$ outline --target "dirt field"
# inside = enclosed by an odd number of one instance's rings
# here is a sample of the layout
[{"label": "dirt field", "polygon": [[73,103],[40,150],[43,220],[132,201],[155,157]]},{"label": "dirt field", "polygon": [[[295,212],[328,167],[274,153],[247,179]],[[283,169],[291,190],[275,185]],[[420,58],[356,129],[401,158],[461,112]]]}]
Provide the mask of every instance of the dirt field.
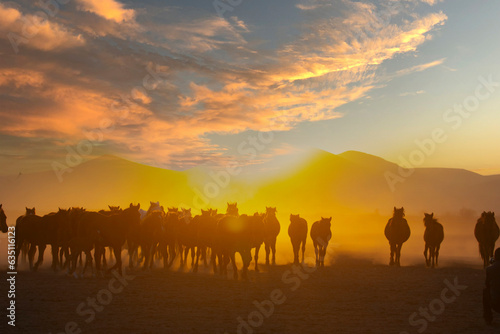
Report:
[{"label": "dirt field", "polygon": [[[484,277],[483,270],[462,265],[432,270],[421,266],[414,266],[397,268],[356,261],[345,260],[331,266],[316,270],[307,267],[307,271],[298,267],[294,273],[292,266],[277,266],[259,273],[251,271],[249,281],[227,279],[204,272],[196,274],[186,272],[155,270],[147,272],[137,271],[129,272],[119,280],[114,274],[104,278],[75,279],[44,269],[39,273],[21,272],[17,274],[16,291],[16,333],[96,333],[294,333],[496,333],[500,333],[500,315],[495,318],[494,327],[486,327],[481,317],[481,293]],[[2,316],[1,333],[11,332]]]}]

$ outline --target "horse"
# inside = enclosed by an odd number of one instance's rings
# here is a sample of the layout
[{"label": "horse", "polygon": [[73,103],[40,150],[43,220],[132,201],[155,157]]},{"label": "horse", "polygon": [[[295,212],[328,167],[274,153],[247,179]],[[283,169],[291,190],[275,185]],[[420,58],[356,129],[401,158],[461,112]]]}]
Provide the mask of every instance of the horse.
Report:
[{"label": "horse", "polygon": [[[108,216],[113,215],[119,213],[123,211],[120,206],[114,206],[108,205],[109,210],[99,210],[98,213]],[[102,259],[103,267],[107,267],[106,250],[106,248],[102,248],[100,253],[102,254]],[[110,260],[113,255],[113,253],[110,249]],[[129,249],[129,254],[130,252],[130,247]]]},{"label": "horse", "polygon": [[[69,211],[69,216],[67,221],[60,224],[57,232],[58,236],[58,240],[60,248],[59,257],[59,262],[62,269],[66,268],[70,263],[71,265],[70,241],[77,237],[77,223],[82,214],[86,212],[85,208],[76,207],[72,207]],[[79,252],[80,260],[81,265],[81,252]],[[63,263],[63,255],[66,259]],[[68,272],[72,269],[68,268]],[[105,259],[105,257],[102,258]]]},{"label": "horse", "polygon": [[184,266],[187,262],[187,257],[190,251],[191,253],[191,266],[194,267],[195,258],[196,254],[195,249],[197,245],[197,234],[198,220],[194,221],[191,213],[191,209],[181,209],[181,211],[179,214],[177,230],[177,240],[179,252],[180,254],[181,266]]},{"label": "horse", "polygon": [[[424,252],[424,256],[426,260],[426,266],[434,268],[436,266],[438,266],[438,259],[439,255],[440,245],[444,239],[444,232],[443,227],[434,217],[433,213],[430,214],[424,213],[424,217],[423,221],[426,228],[424,234],[425,248]],[[428,249],[429,251],[429,258],[428,255]]]},{"label": "horse", "polygon": [[[21,249],[21,253],[23,262],[26,263],[27,261],[28,254],[30,245],[26,242],[24,242]],[[24,215],[20,216],[16,219],[16,227],[21,218],[28,215],[35,215],[36,213],[35,207],[31,208],[25,207],[25,211],[26,210]]]},{"label": "horse", "polygon": [[166,233],[165,233],[161,244],[165,251],[168,258],[168,268],[172,265],[175,259],[177,252],[177,238],[179,222],[179,212],[178,208],[171,207],[167,209],[167,212],[165,218],[165,225]]},{"label": "horse", "polygon": [[302,250],[302,264],[304,261],[304,256],[307,237],[308,228],[307,221],[299,216],[301,215],[296,215],[290,214],[290,224],[288,230],[288,234],[290,238],[292,245],[294,256],[294,264],[299,264],[299,253],[300,247]]},{"label": "horse", "polygon": [[[130,233],[139,231],[140,221],[140,214],[139,212],[140,204],[135,206],[131,203],[129,207],[121,212],[108,216],[95,212],[87,212],[83,214],[78,224],[78,236],[87,238],[89,241],[95,236],[96,230],[100,235],[102,240],[95,245],[95,259],[97,272],[101,271],[101,257],[104,247],[111,247],[117,262],[107,271],[117,268],[121,276],[122,270],[121,250]],[[90,251],[85,254],[91,258]]]},{"label": "horse", "polygon": [[480,217],[477,221],[474,232],[475,237],[478,242],[479,246],[479,251],[485,268],[489,265],[489,261],[493,254],[495,247],[496,240],[499,238],[500,231],[495,219],[494,212],[483,212]]},{"label": "horse", "polygon": [[277,211],[275,207],[266,207],[266,212],[263,219],[264,224],[265,228],[265,236],[264,240],[266,253],[266,263],[268,266],[270,262],[269,257],[271,250],[272,252],[272,264],[275,265],[276,263],[275,259],[276,251],[276,239],[280,232],[280,225],[277,219],[276,214]]},{"label": "horse", "polygon": [[223,275],[227,274],[227,265],[232,261],[234,279],[238,279],[238,269],[236,265],[235,256],[237,251],[240,255],[243,261],[242,274],[243,279],[247,279],[248,275],[248,268],[252,259],[251,254],[251,249],[255,247],[259,242],[259,237],[262,237],[263,228],[258,226],[261,221],[261,217],[257,215],[250,216],[246,215],[237,216],[233,215],[226,215],[217,223],[217,240],[218,250],[221,256],[220,267],[220,274]]},{"label": "horse", "polygon": [[326,218],[321,217],[321,220],[314,222],[311,227],[310,236],[312,240],[315,251],[316,265],[318,267],[324,267],[324,259],[326,255],[326,250],[329,242],[332,237],[331,228],[331,221],[332,217]]},{"label": "horse", "polygon": [[[208,248],[212,249],[212,254],[216,254],[213,250],[215,247],[215,243],[217,224],[217,218],[216,220],[217,210],[211,210],[213,209],[205,210],[201,209],[201,215],[196,215],[193,219],[193,224],[197,227],[196,231],[197,235],[196,237],[197,247],[196,258],[193,270],[195,273],[198,271],[198,267],[200,256],[203,260],[206,267],[207,265],[207,252]],[[213,259],[214,270],[216,270],[215,258]]]},{"label": "horse", "polygon": [[[139,242],[144,258],[143,270],[145,270],[152,267],[154,262],[153,259],[157,246],[161,244],[164,239],[164,235],[166,232],[164,217],[164,213],[161,211],[151,211],[141,222],[139,236]],[[168,257],[166,253],[166,246],[159,248],[162,252],[165,270],[168,266]]]},{"label": "horse", "polygon": [[[43,256],[47,244],[51,245],[52,251],[52,269],[57,271],[59,247],[58,232],[60,224],[64,224],[68,217],[69,210],[59,209],[59,211],[50,213],[42,217],[35,215],[29,215],[24,217],[16,224],[17,240],[18,242],[16,246],[16,265],[20,251],[24,242],[30,242],[30,247],[28,255],[31,270],[37,271],[38,267],[43,263]],[[33,259],[38,246],[38,261],[33,265]]]},{"label": "horse", "polygon": [[2,204],[0,204],[0,229],[2,233],[7,233],[8,231],[7,221],[7,217],[3,209]]},{"label": "horse", "polygon": [[401,250],[403,243],[407,241],[411,234],[410,228],[405,217],[404,206],[399,209],[394,207],[393,217],[389,219],[384,231],[384,233],[390,244],[390,261],[389,265],[393,265],[400,266],[400,262]]}]

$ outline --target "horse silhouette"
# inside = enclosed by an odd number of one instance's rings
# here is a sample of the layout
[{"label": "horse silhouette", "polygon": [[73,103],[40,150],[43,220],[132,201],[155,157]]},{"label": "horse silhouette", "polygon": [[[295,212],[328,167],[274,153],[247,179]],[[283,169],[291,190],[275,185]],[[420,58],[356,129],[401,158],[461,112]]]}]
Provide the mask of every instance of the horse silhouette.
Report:
[{"label": "horse silhouette", "polygon": [[3,209],[2,204],[0,204],[0,229],[2,233],[7,233],[8,231],[7,221],[7,217]]},{"label": "horse silhouette", "polygon": [[[123,211],[120,207],[121,206],[114,206],[108,205],[109,210],[99,210],[98,213],[108,216],[113,215],[119,213]],[[108,267],[107,266],[106,252],[106,248],[104,246],[99,253],[102,255],[102,263],[104,268]],[[130,249],[137,249],[137,243],[134,243],[128,242],[129,257],[130,259]],[[137,233],[133,234],[133,238],[137,237]],[[110,259],[112,255],[113,254],[111,249],[110,252]]]},{"label": "horse silhouette", "polygon": [[255,261],[254,270],[257,272],[259,272],[258,262],[260,249],[263,243],[265,243],[266,229],[266,225],[265,227],[264,220],[265,214],[256,212],[253,219],[251,219],[251,223],[255,225],[252,228],[254,233],[253,240],[252,248],[255,248],[254,255],[254,263]]},{"label": "horse silhouette", "polygon": [[[64,224],[68,218],[69,210],[59,209],[59,211],[50,213],[42,217],[35,215],[28,215],[21,218],[16,225],[16,237],[17,241],[16,246],[16,266],[17,264],[20,251],[24,242],[30,243],[30,248],[28,253],[28,257],[30,264],[30,269],[36,271],[43,262],[43,256],[47,245],[51,245],[52,253],[52,269],[57,271],[59,247],[58,232],[60,224]],[[38,246],[38,261],[33,265],[33,260]]]},{"label": "horse silhouette", "polygon": [[495,219],[494,212],[483,212],[480,217],[477,221],[474,232],[475,237],[478,242],[480,255],[483,260],[483,264],[485,268],[489,265],[489,261],[493,254],[495,247],[496,240],[499,238],[500,231]]},{"label": "horse silhouette", "polygon": [[195,249],[197,245],[197,234],[198,220],[193,222],[193,218],[191,213],[191,209],[181,209],[179,215],[177,231],[177,239],[181,265],[182,266],[186,265],[189,252],[191,252],[191,266],[194,267],[196,253]]},{"label": "horse silhouette", "polygon": [[[24,242],[21,248],[21,258],[24,263],[26,263],[30,246],[28,242]],[[25,207],[25,211],[26,210],[24,215],[20,216],[16,219],[16,226],[22,217],[29,215],[35,215],[36,213],[35,207],[31,208]]]},{"label": "horse silhouette", "polygon": [[331,229],[331,218],[325,218],[321,217],[321,220],[313,223],[311,227],[310,236],[312,240],[315,251],[316,265],[318,267],[324,267],[324,259],[326,255],[326,250],[329,242],[332,236]]},{"label": "horse silhouette", "polygon": [[144,270],[152,267],[153,263],[154,254],[158,246],[161,245],[161,251],[163,256],[164,266],[165,270],[168,266],[168,257],[166,253],[166,246],[164,242],[166,230],[166,225],[164,219],[164,213],[161,211],[151,211],[141,222],[139,234],[139,241],[144,257],[143,271]]},{"label": "horse silhouette", "polygon": [[[101,214],[97,212],[87,212],[82,215],[78,225],[78,236],[87,238],[90,241],[97,233],[101,236],[102,240],[96,244],[94,254],[97,272],[101,272],[101,258],[104,247],[110,247],[113,251],[117,262],[108,270],[117,269],[121,275],[122,271],[121,250],[128,236],[133,232],[138,233],[140,226],[140,215],[139,211],[140,205],[135,206],[131,203],[129,207],[121,212],[109,216]],[[91,257],[90,252],[86,255]]]},{"label": "horse silhouette", "polygon": [[384,233],[389,242],[390,246],[390,261],[389,265],[393,265],[400,266],[400,262],[401,250],[403,243],[407,241],[411,234],[410,228],[405,217],[404,207],[399,208],[398,210],[395,206],[393,216],[389,220],[385,227]]},{"label": "horse silhouette", "polygon": [[272,250],[272,262],[273,266],[276,262],[275,260],[276,250],[276,239],[280,232],[280,225],[278,220],[276,216],[277,211],[275,207],[266,207],[266,212],[263,219],[265,230],[264,240],[266,255],[266,265],[270,265],[270,261],[269,257]]},{"label": "horse silhouette", "polygon": [[[204,261],[204,265],[207,266],[207,253],[208,249],[212,249],[211,255],[215,255],[214,248],[216,248],[215,241],[216,243],[217,220],[216,216],[217,214],[217,210],[210,209],[208,210],[201,210],[201,215],[196,215],[193,219],[193,225],[197,227],[195,232],[196,234],[196,243],[197,247],[196,258],[195,263],[193,268],[193,272],[197,272],[200,258]],[[212,260],[212,264],[214,267],[215,272],[216,270],[216,262],[215,257]]]},{"label": "horse silhouette", "polygon": [[[426,260],[426,265],[433,268],[438,265],[438,259],[439,255],[440,245],[444,239],[444,232],[443,227],[434,217],[433,213],[430,214],[424,213],[424,217],[423,221],[426,228],[424,234],[425,248],[424,252],[424,256]],[[427,255],[429,250],[429,256]]]},{"label": "horse silhouette", "polygon": [[290,224],[288,230],[288,234],[290,238],[292,245],[294,256],[294,264],[299,264],[299,250],[302,249],[302,262],[304,262],[304,255],[307,237],[308,228],[307,221],[299,216],[301,215],[296,215],[290,214]]},{"label": "horse silhouette", "polygon": [[165,245],[166,256],[168,257],[168,266],[170,267],[173,263],[175,259],[177,252],[177,238],[179,223],[179,212],[178,208],[171,207],[173,208],[168,208],[165,218],[165,224],[166,232],[164,236],[163,242]]},{"label": "horse silhouette", "polygon": [[217,249],[215,251],[220,255],[220,275],[227,275],[227,266],[231,261],[233,268],[233,278],[238,279],[238,270],[235,259],[236,251],[240,254],[243,263],[242,272],[242,278],[247,279],[248,275],[248,268],[252,258],[250,250],[263,242],[263,233],[264,229],[260,215],[255,215],[251,216],[238,214],[237,203],[228,203],[226,215],[219,220],[217,225],[216,238]]},{"label": "horse silhouette", "polygon": [[[58,238],[60,247],[59,258],[59,262],[61,265],[62,270],[69,265],[68,274],[71,271],[72,257],[70,253],[71,245],[79,242],[73,239],[78,237],[77,234],[77,225],[80,218],[86,211],[84,208],[78,207],[72,207],[69,211],[69,216],[67,221],[59,225],[58,232]],[[82,253],[84,250],[78,252],[74,246],[73,248],[75,252],[77,252],[76,256],[79,256],[81,265]],[[84,247],[82,244],[80,247]],[[81,244],[84,242],[79,243]],[[75,264],[76,267],[76,261]]]}]

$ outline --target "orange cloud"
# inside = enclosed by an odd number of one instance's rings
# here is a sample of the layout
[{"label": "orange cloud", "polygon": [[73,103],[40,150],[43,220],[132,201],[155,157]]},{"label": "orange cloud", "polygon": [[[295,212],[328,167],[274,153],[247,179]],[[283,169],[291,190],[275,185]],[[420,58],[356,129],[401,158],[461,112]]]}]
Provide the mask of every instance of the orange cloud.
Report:
[{"label": "orange cloud", "polygon": [[119,23],[127,21],[133,21],[135,17],[135,11],[131,9],[125,9],[123,4],[117,1],[113,0],[77,0],[83,10],[91,12],[104,18]]},{"label": "orange cloud", "polygon": [[69,29],[62,25],[51,21],[50,18],[44,17],[38,15],[26,14],[21,13],[18,9],[8,7],[4,4],[0,3],[0,33],[7,36],[16,53],[20,46],[25,46],[32,47],[39,50],[48,51],[62,49],[66,49],[84,45],[85,41],[81,35],[72,33]]}]

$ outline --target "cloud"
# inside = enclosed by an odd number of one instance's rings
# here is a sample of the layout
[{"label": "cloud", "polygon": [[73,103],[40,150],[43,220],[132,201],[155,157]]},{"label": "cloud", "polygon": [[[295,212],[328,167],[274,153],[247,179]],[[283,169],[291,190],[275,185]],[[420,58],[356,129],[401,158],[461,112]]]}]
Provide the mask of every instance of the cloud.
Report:
[{"label": "cloud", "polygon": [[402,97],[411,96],[415,96],[426,93],[425,90],[418,90],[420,91],[412,92],[407,92],[401,93],[398,95]]},{"label": "cloud", "polygon": [[446,58],[443,58],[438,60],[427,63],[414,66],[410,68],[405,69],[397,71],[396,74],[398,76],[407,75],[412,73],[419,72],[426,70],[433,67],[441,65],[445,62]]},{"label": "cloud", "polygon": [[113,0],[76,0],[80,5],[82,10],[91,12],[104,18],[108,20],[114,21],[118,23],[129,21],[133,21],[136,14],[134,10],[130,9],[125,9],[123,4],[117,1]]},{"label": "cloud", "polygon": [[[62,145],[85,139],[89,131],[102,131],[102,139],[98,146],[132,159],[173,168],[185,168],[204,163],[222,164],[235,157],[229,156],[226,149],[208,139],[210,134],[231,135],[249,130],[289,131],[302,122],[314,122],[342,117],[339,107],[366,96],[372,89],[392,77],[379,75],[384,62],[398,55],[414,53],[448,17],[442,13],[417,14],[400,8],[393,14],[405,18],[396,24],[380,20],[381,9],[374,5],[345,0],[340,8],[325,5],[325,1],[310,2],[304,20],[293,24],[298,33],[295,39],[263,41],[253,23],[235,16],[226,20],[211,13],[175,8],[158,8],[148,4],[141,8],[127,8],[115,1],[78,0],[77,5],[85,12],[68,10],[51,19],[29,45],[33,48],[17,55],[3,55],[0,67],[0,97],[3,107],[0,111],[0,134],[23,139],[45,138],[65,154]],[[22,16],[29,17],[34,14],[0,6],[0,29],[5,32],[15,27]],[[401,75],[443,64],[443,59],[396,72]],[[285,152],[282,147],[270,148],[276,155]],[[8,43],[3,33],[0,37],[0,46]],[[45,153],[53,155],[54,146]],[[24,67],[17,65],[21,60]]]},{"label": "cloud", "polygon": [[6,36],[10,43],[12,48],[17,52],[21,46],[25,46],[45,51],[61,50],[85,45],[85,40],[81,34],[75,33],[63,25],[55,22],[49,17],[37,14],[23,14],[19,9],[8,7],[4,4],[0,3],[0,34]]}]

